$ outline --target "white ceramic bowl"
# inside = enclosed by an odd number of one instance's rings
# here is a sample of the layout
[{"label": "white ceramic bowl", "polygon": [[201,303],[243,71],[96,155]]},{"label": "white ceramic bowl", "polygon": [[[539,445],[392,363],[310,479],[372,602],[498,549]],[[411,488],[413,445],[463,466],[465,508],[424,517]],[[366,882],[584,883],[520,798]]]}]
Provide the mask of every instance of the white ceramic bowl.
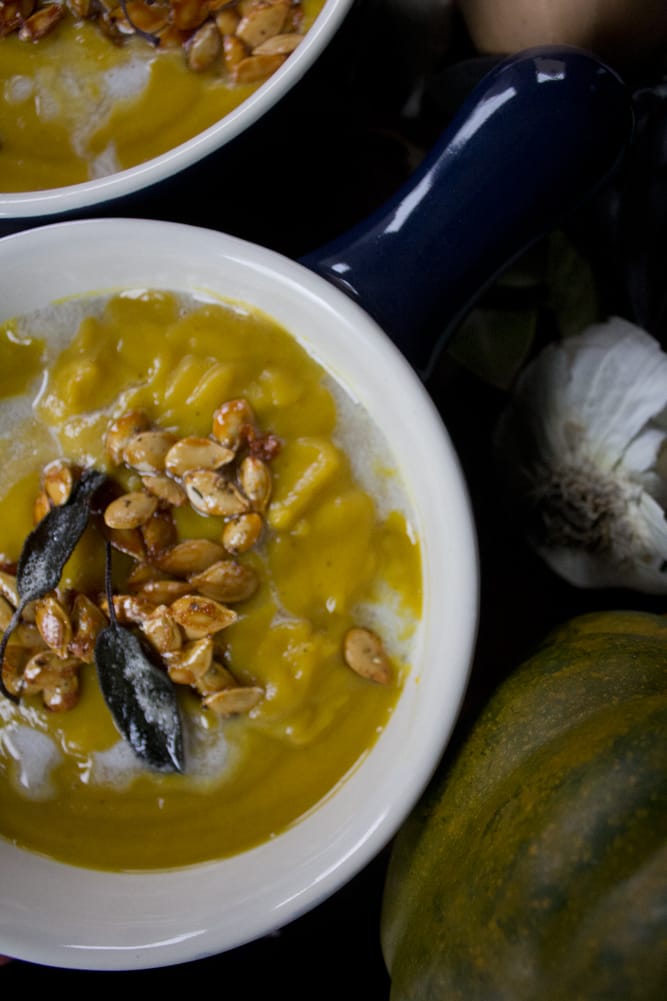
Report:
[{"label": "white ceramic bowl", "polygon": [[43,964],[84,969],[138,969],[184,962],[230,949],[278,928],[313,907],[351,878],[388,842],[415,803],[442,754],[456,720],[469,674],[477,624],[478,572],[476,542],[468,496],[456,456],[437,411],[415,373],[375,323],[339,290],[302,266],[266,250],[220,233],[167,223],[132,220],[97,220],[55,224],[0,239],[0,320],[23,313],[62,297],[129,287],[157,287],[215,294],[250,303],[279,320],[363,405],[386,434],[414,510],[414,521],[423,546],[424,609],[411,672],[390,722],[373,749],[346,781],[301,822],[266,844],[223,861],[177,870],[139,874],[112,874],[68,867],[0,842],[0,952]]},{"label": "white ceramic bowl", "polygon": [[194,137],[159,156],[128,169],[90,181],[52,189],[17,193],[0,193],[0,220],[22,219],[65,214],[123,197],[155,184],[184,170],[233,140],[275,106],[305,74],[329,44],[341,25],[355,0],[327,0],[322,11],[298,47],[277,71],[240,105],[216,123]]}]

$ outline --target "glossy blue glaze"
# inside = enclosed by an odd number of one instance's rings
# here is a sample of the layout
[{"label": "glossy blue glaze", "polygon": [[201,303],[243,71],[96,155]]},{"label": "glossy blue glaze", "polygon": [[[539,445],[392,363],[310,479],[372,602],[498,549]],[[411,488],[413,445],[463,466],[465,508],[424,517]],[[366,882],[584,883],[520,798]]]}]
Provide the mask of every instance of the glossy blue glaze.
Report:
[{"label": "glossy blue glaze", "polygon": [[425,373],[437,350],[486,286],[519,254],[576,208],[614,168],[632,136],[633,118],[629,92],[617,75],[588,52],[570,47],[552,46],[525,51],[502,62],[478,84],[422,165],[396,195],[371,217],[337,239],[302,259],[302,263],[342,288],[374,317],[417,369]]}]

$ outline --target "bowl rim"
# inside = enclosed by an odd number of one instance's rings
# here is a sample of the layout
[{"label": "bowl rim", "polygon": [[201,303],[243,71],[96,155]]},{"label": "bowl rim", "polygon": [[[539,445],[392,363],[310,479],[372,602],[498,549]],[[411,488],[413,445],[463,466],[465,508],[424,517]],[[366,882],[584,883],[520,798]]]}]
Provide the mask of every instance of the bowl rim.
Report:
[{"label": "bowl rim", "polygon": [[[136,262],[138,287],[146,287],[145,274],[173,275],[178,266],[180,288],[195,288],[207,268],[206,281],[226,267],[238,301],[249,301],[243,281],[261,286],[264,300],[252,302],[285,325],[292,310],[298,340],[316,317],[321,324],[311,353],[349,387],[350,356],[361,404],[400,411],[392,425],[402,462],[430,487],[415,500],[418,532],[428,525],[430,545],[424,548],[424,619],[416,654],[421,666],[411,673],[389,724],[362,762],[307,816],[269,842],[233,858],[182,869],[145,873],[114,873],[76,869],[0,842],[0,869],[4,885],[0,908],[0,951],[39,964],[89,970],[145,969],[191,961],[236,947],[275,931],[314,907],[348,882],[387,845],[418,800],[437,766],[459,714],[470,675],[476,639],[479,598],[479,566],[473,514],[457,454],[435,406],[423,384],[404,357],[362,308],[318,275],[279,254],[232,236],[183,224],[132,219],[97,219],[52,224],[0,238],[0,286],[6,286],[0,321],[16,314],[22,296],[38,306],[78,292],[98,292],[102,288],[81,272],[102,275],[105,290],[125,284],[121,276]],[[402,750],[405,734],[418,732],[422,740],[412,742],[410,756]],[[394,407],[387,386],[400,386],[401,408]],[[234,907],[225,916],[219,905],[225,895]],[[184,913],[195,896],[199,911]],[[414,455],[403,454],[416,437]],[[409,429],[414,421],[420,429],[417,436]],[[428,669],[433,662],[449,670]],[[117,261],[124,251],[130,260]]]},{"label": "bowl rim", "polygon": [[46,217],[88,208],[125,197],[177,174],[229,143],[257,121],[275,105],[296,85],[315,62],[338,30],[356,0],[325,0],[325,4],[301,43],[279,69],[239,105],[211,126],[165,153],[132,167],[95,179],[61,187],[27,192],[0,192],[0,220]]}]

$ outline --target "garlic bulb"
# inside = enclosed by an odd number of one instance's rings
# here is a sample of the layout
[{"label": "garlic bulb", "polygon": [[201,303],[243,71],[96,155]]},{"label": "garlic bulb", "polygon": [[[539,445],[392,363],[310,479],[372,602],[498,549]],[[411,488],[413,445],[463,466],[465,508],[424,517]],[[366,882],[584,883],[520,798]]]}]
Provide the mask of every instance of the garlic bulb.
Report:
[{"label": "garlic bulb", "polygon": [[667,594],[667,356],[652,336],[619,317],[589,327],[580,334],[547,346],[522,372],[510,404],[499,420],[495,440],[496,457],[512,503],[531,543],[553,570],[578,587],[624,587],[650,594]]}]

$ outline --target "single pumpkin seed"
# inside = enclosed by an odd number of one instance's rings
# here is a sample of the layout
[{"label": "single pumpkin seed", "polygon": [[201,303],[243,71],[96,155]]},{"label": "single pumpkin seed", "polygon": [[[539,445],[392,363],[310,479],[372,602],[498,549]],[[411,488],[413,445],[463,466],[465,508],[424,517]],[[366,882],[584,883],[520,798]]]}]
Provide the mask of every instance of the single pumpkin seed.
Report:
[{"label": "single pumpkin seed", "polygon": [[246,399],[239,398],[224,402],[214,413],[212,423],[212,435],[225,447],[236,452],[243,438],[244,428],[253,427],[255,422],[254,414],[250,405]]},{"label": "single pumpkin seed", "polygon": [[391,683],[393,675],[392,666],[381,639],[375,632],[369,629],[360,627],[354,627],[348,630],[344,638],[343,653],[346,664],[356,673],[366,679],[385,685]]},{"label": "single pumpkin seed", "polygon": [[50,502],[55,505],[61,505],[67,502],[71,494],[75,481],[76,473],[68,463],[60,460],[56,460],[45,467],[42,477],[42,487]]},{"label": "single pumpkin seed", "polygon": [[113,594],[113,611],[109,608],[108,597],[102,596],[100,600],[100,608],[109,619],[116,618],[121,625],[134,624],[140,624],[153,613],[157,605],[144,595],[132,594]]},{"label": "single pumpkin seed", "polygon": [[233,555],[241,554],[248,551],[259,541],[263,528],[263,519],[257,512],[249,512],[230,519],[223,527],[221,538],[222,544],[226,551]]},{"label": "single pumpkin seed", "polygon": [[6,0],[0,7],[0,39],[19,29],[23,21],[33,12],[35,4],[35,0]]},{"label": "single pumpkin seed", "polygon": [[31,653],[48,649],[40,633],[35,624],[20,621],[13,633],[10,642],[10,646],[15,643]]},{"label": "single pumpkin seed", "polygon": [[66,678],[73,677],[78,671],[82,664],[77,658],[61,658],[53,649],[36,653],[30,658],[25,666],[23,674],[26,685],[35,690],[55,687],[62,683]]},{"label": "single pumpkin seed", "polygon": [[232,624],[237,618],[236,613],[213,599],[198,595],[189,594],[177,599],[170,607],[170,611],[174,619],[182,628],[188,640],[210,636]]},{"label": "single pumpkin seed", "polygon": [[129,591],[136,592],[136,590],[148,582],[169,579],[167,575],[158,570],[155,566],[147,562],[145,563],[137,563],[130,571],[126,579],[126,586]]},{"label": "single pumpkin seed", "polygon": [[236,486],[216,470],[193,470],[185,474],[183,482],[190,503],[199,513],[212,516],[230,517],[247,511],[250,505],[248,501]]},{"label": "single pumpkin seed", "polygon": [[168,476],[160,474],[153,475],[144,475],[142,478],[142,483],[147,490],[159,499],[158,500],[172,507],[179,507],[183,505],[187,498],[185,492],[180,484]]},{"label": "single pumpkin seed", "polygon": [[107,506],[104,512],[104,521],[107,526],[113,529],[129,530],[140,528],[150,519],[157,509],[158,502],[156,497],[143,491],[132,491],[118,497]]},{"label": "single pumpkin seed", "polygon": [[204,675],[211,665],[213,658],[213,641],[211,637],[202,637],[204,638],[189,641],[183,644],[180,649],[167,652],[163,656],[170,677],[175,683],[194,686],[199,678]]},{"label": "single pumpkin seed", "polygon": [[215,13],[215,22],[221,36],[230,35],[234,35],[240,19],[237,13],[229,8],[216,9],[220,4],[216,4],[214,0],[213,4],[209,4],[209,9]]},{"label": "single pumpkin seed", "polygon": [[132,468],[141,474],[159,474],[164,472],[166,455],[176,439],[172,433],[164,430],[146,430],[138,433],[129,439],[122,452],[123,460]]},{"label": "single pumpkin seed", "polygon": [[259,82],[271,76],[284,62],[285,57],[279,54],[249,55],[234,66],[233,80],[239,84],[246,84]]},{"label": "single pumpkin seed", "polygon": [[226,688],[205,697],[202,704],[206,708],[211,710],[221,717],[228,717],[247,713],[257,706],[264,696],[264,692],[262,688],[254,686]]},{"label": "single pumpkin seed", "polygon": [[72,637],[69,649],[71,654],[85,663],[92,663],[94,659],[94,647],[98,635],[107,624],[105,616],[96,604],[84,594],[80,593],[75,596],[70,617],[72,626]]},{"label": "single pumpkin seed", "polygon": [[188,41],[185,46],[187,66],[192,72],[202,72],[209,68],[215,63],[222,51],[222,38],[215,22],[209,19],[197,29],[192,37]]},{"label": "single pumpkin seed", "polygon": [[147,521],[141,525],[140,530],[148,558],[154,559],[175,543],[178,537],[178,533],[171,509],[163,509],[158,507]]},{"label": "single pumpkin seed", "polygon": [[[24,692],[25,687],[23,677],[24,669],[29,657],[29,652],[22,646],[12,641],[6,648],[2,664],[1,677],[4,690],[15,698],[19,698]],[[37,694],[38,689],[32,692],[28,691],[24,694]]]},{"label": "single pumpkin seed", "polygon": [[239,482],[244,495],[250,502],[254,510],[262,512],[266,509],[270,498],[272,487],[272,479],[269,467],[262,459],[252,455],[248,455],[242,461],[239,470]]},{"label": "single pumpkin seed", "polygon": [[186,580],[168,579],[155,579],[145,581],[131,588],[132,593],[156,606],[163,604],[170,604],[175,600],[191,591],[191,587]]},{"label": "single pumpkin seed", "polygon": [[171,475],[179,478],[189,471],[199,469],[217,469],[231,462],[234,457],[234,452],[220,443],[209,438],[191,436],[180,439],[169,450],[165,458],[165,469]]},{"label": "single pumpkin seed", "polygon": [[16,576],[5,571],[0,571],[0,593],[15,609],[20,601]]},{"label": "single pumpkin seed", "polygon": [[172,546],[163,552],[155,561],[157,567],[161,570],[176,577],[188,578],[192,575],[202,572],[226,555],[223,546],[219,543],[208,539],[201,538],[185,540]]},{"label": "single pumpkin seed", "polygon": [[52,504],[45,490],[41,490],[37,495],[33,504],[33,525],[37,525],[49,512],[52,506]]},{"label": "single pumpkin seed", "polygon": [[303,39],[303,35],[292,31],[291,33],[279,34],[268,39],[256,46],[253,50],[253,55],[278,54],[283,55],[287,55],[294,51],[299,44]]},{"label": "single pumpkin seed", "polygon": [[144,618],[141,623],[142,630],[148,640],[158,653],[162,654],[179,650],[183,642],[182,632],[167,607],[163,605],[156,608],[152,614]]},{"label": "single pumpkin seed", "polygon": [[120,465],[124,461],[123,453],[130,440],[140,433],[146,431],[150,428],[150,422],[146,413],[142,410],[132,410],[126,412],[112,421],[107,430],[105,437],[105,452],[113,464]]},{"label": "single pumpkin seed", "polygon": [[223,60],[226,71],[233,80],[235,76],[237,66],[248,56],[248,50],[242,41],[235,35],[223,35]]},{"label": "single pumpkin seed", "polygon": [[7,600],[4,596],[0,595],[0,630],[4,631],[10,623],[14,612],[14,608]]},{"label": "single pumpkin seed", "polygon": [[208,8],[206,0],[171,0],[172,18],[173,24],[178,28],[185,31],[191,31],[201,25],[205,20],[208,15]]},{"label": "single pumpkin seed", "polygon": [[235,35],[251,50],[269,38],[280,33],[286,20],[289,4],[288,2],[269,4],[258,4],[253,7],[242,18],[236,29]]},{"label": "single pumpkin seed", "polygon": [[143,0],[126,0],[121,6],[121,13],[118,20],[125,22],[130,32],[138,31],[151,35],[157,35],[168,24],[170,15],[170,5],[166,3],[154,3]]},{"label": "single pumpkin seed", "polygon": [[54,595],[47,595],[35,603],[35,624],[45,643],[60,657],[65,657],[73,635],[72,623],[68,614]]},{"label": "single pumpkin seed", "polygon": [[194,575],[189,578],[190,585],[198,592],[217,601],[234,603],[246,600],[254,594],[259,584],[259,577],[254,569],[233,560],[224,559],[216,562],[200,573]]},{"label": "single pumpkin seed", "polygon": [[40,8],[22,23],[17,36],[22,41],[34,42],[49,34],[64,17],[66,13],[66,5],[59,3],[53,3]]},{"label": "single pumpkin seed", "polygon": [[146,550],[142,533],[139,528],[129,529],[113,529],[103,523],[102,529],[105,539],[112,545],[114,549],[127,555],[138,561],[143,561],[146,557]]},{"label": "single pumpkin seed", "polygon": [[230,671],[217,661],[213,661],[205,672],[197,678],[194,686],[201,696],[208,696],[225,689],[236,687],[236,681]]}]

